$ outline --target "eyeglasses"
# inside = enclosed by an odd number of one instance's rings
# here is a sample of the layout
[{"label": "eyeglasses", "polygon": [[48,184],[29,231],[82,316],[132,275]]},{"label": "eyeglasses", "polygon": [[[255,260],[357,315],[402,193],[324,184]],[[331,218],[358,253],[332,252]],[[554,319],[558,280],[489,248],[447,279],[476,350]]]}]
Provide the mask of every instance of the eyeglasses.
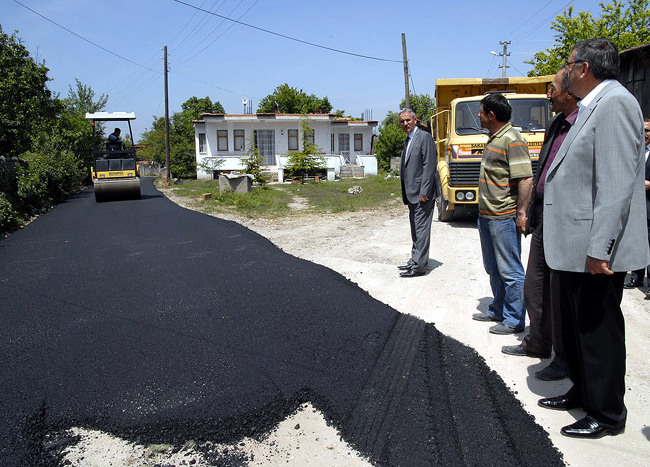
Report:
[{"label": "eyeglasses", "polygon": [[585,62],[585,60],[576,60],[574,61],[570,61],[565,63],[563,66],[565,69],[569,69],[570,67],[570,65],[579,65]]}]

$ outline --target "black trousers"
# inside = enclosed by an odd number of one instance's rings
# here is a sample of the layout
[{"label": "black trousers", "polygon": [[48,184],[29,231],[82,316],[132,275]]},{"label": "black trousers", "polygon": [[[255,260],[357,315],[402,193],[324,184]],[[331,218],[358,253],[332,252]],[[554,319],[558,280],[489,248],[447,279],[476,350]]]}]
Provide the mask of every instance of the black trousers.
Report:
[{"label": "black trousers", "polygon": [[559,277],[560,299],[560,311],[562,319],[562,336],[569,373],[573,386],[566,395],[581,402],[587,414],[605,426],[612,428],[620,428],[625,426],[627,411],[624,404],[626,351],[625,346],[625,328],[623,315],[620,306],[623,293],[624,271],[610,275],[557,271]]},{"label": "black trousers", "polygon": [[524,298],[527,311],[530,321],[529,334],[525,336],[521,344],[523,348],[532,353],[543,354],[550,353],[552,347],[555,351],[554,362],[562,368],[566,367],[563,344],[561,338],[561,319],[559,307],[557,279],[546,263],[543,244],[543,224],[540,217],[540,221],[533,232],[531,238],[529,255],[524,285]]}]

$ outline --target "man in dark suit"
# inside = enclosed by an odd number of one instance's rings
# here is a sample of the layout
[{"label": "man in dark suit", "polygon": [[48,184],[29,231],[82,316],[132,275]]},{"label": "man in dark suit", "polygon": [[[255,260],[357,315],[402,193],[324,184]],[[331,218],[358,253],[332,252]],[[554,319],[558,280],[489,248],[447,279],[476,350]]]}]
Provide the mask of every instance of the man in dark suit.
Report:
[{"label": "man in dark suit", "polygon": [[[645,174],[646,204],[648,232],[648,239],[650,244],[650,159],[648,155],[650,151],[650,117],[644,117],[645,145],[646,143],[645,156],[646,160],[645,167]],[[629,288],[644,287],[644,278],[646,275],[646,267],[632,272],[624,284],[624,288]],[[647,275],[650,281],[650,265],[647,268]]]},{"label": "man in dark suit", "polygon": [[551,271],[545,260],[543,244],[543,210],[544,178],[561,145],[577,116],[577,98],[569,92],[569,78],[563,67],[555,76],[547,91],[547,96],[556,115],[551,121],[540,152],[539,163],[533,182],[531,202],[528,209],[528,220],[525,232],[532,234],[529,257],[524,284],[524,299],[530,322],[529,333],[519,345],[503,346],[502,352],[511,355],[538,358],[549,358],[553,347],[556,355],[550,365],[534,374],[540,379],[550,381],[564,379],[569,375],[561,339],[561,322],[558,310],[554,303],[557,299],[557,292],[552,293],[552,287],[557,280],[551,279]]},{"label": "man in dark suit", "polygon": [[625,322],[620,305],[626,271],[639,269],[650,263],[645,213],[643,120],[639,103],[616,79],[619,74],[620,61],[617,47],[607,39],[589,39],[577,43],[565,65],[570,81],[569,91],[580,99],[578,117],[546,173],[544,195],[544,250],[548,265],[559,274],[560,311],[562,319],[562,335],[572,386],[565,395],[538,400],[540,406],[555,410],[585,409],[586,417],[561,429],[562,435],[580,438],[597,438],[624,432],[627,412],[624,402],[625,384]]},{"label": "man in dark suit", "polygon": [[437,187],[434,175],[436,170],[437,152],[432,136],[427,132],[416,127],[417,119],[415,113],[409,109],[400,111],[399,121],[403,130],[407,135],[401,157],[401,167],[400,172],[403,203],[408,206],[412,241],[411,257],[406,264],[398,267],[401,271],[400,276],[408,278],[420,276],[425,274],[429,258],[430,236],[434,202],[437,192]]}]

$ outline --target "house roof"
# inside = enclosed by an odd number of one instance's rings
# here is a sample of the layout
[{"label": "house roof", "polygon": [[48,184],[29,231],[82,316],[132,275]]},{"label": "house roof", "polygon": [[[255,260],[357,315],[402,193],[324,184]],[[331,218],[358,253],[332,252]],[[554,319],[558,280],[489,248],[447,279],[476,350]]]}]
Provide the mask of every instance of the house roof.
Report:
[{"label": "house roof", "polygon": [[620,55],[625,55],[628,53],[634,52],[646,49],[650,49],[650,42],[646,43],[638,46],[627,49],[620,52]]},{"label": "house roof", "polygon": [[379,123],[376,121],[365,121],[353,120],[348,117],[339,117],[334,114],[283,114],[267,113],[245,114],[206,113],[203,113],[200,120],[193,120],[193,123],[205,123],[205,119],[212,120],[220,120],[224,121],[229,120],[249,121],[260,120],[275,120],[279,121],[286,120],[297,120],[305,118],[322,121],[327,120],[337,124],[346,124],[350,126],[375,126]]}]

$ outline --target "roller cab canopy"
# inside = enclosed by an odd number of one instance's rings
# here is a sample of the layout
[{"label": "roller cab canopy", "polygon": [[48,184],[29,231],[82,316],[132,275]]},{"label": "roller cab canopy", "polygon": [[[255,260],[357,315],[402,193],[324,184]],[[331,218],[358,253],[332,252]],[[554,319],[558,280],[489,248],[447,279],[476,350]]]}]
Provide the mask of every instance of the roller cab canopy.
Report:
[{"label": "roller cab canopy", "polygon": [[128,121],[136,119],[135,112],[96,112],[92,113],[85,113],[85,119],[89,120],[98,121]]}]

